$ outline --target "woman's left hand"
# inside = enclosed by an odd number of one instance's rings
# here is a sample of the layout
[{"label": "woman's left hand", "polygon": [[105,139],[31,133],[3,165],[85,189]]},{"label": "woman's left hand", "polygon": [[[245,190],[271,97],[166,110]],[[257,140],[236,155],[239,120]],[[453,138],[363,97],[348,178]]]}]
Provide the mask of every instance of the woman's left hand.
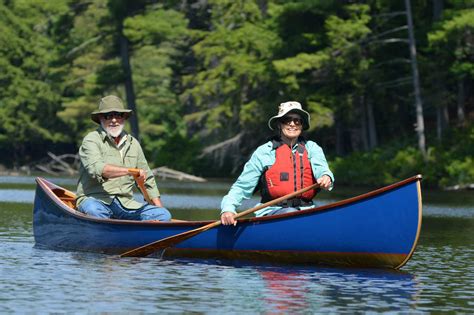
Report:
[{"label": "woman's left hand", "polygon": [[320,186],[320,188],[327,190],[331,187],[332,182],[331,178],[327,175],[323,175],[323,176],[317,179],[317,182]]}]

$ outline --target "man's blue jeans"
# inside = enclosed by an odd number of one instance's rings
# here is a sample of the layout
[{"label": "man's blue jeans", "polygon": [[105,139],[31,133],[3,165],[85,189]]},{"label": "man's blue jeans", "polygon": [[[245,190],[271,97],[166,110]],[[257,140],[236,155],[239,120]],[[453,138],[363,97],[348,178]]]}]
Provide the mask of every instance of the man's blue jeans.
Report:
[{"label": "man's blue jeans", "polygon": [[100,200],[92,197],[88,197],[78,205],[78,210],[82,212],[95,217],[130,220],[136,220],[141,221],[148,220],[171,221],[171,214],[166,208],[155,206],[156,205],[144,204],[140,209],[126,209],[116,197],[109,206]]}]

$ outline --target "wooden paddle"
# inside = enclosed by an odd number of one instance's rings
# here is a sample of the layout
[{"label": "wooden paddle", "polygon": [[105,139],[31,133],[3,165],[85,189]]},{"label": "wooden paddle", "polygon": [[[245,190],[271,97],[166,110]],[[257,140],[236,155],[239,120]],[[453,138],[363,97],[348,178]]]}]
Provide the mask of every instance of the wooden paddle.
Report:
[{"label": "wooden paddle", "polygon": [[[128,169],[129,174],[133,176],[140,190],[148,204],[154,205],[151,200],[147,191],[144,185],[144,182],[139,180],[139,171],[140,170],[131,168],[132,169]],[[176,222],[186,222],[185,220],[171,219],[171,221]]]},{"label": "wooden paddle", "polygon": [[[172,247],[181,242],[214,227],[221,225],[221,221],[219,220],[202,227],[171,236],[162,239],[142,246],[123,253],[119,257],[143,257],[149,255],[154,252],[157,251]],[[315,183],[315,184],[294,192],[260,205],[236,214],[234,218],[236,219],[252,213],[264,208],[277,204],[283,201],[297,196],[309,190],[319,187],[319,184]]]},{"label": "wooden paddle", "polygon": [[144,181],[140,180],[139,181],[139,177],[140,171],[137,169],[131,168],[129,169],[128,170],[129,174],[133,176],[139,188],[145,199],[149,204],[153,204],[144,185]]}]

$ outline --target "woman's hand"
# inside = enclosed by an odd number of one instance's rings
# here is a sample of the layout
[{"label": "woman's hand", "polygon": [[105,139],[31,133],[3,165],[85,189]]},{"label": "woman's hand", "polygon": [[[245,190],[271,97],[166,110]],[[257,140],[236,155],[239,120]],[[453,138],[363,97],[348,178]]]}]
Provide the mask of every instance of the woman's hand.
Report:
[{"label": "woman's hand", "polygon": [[234,227],[237,223],[237,222],[234,218],[235,214],[232,212],[224,212],[221,216],[221,223],[224,225],[234,225]]},{"label": "woman's hand", "polygon": [[332,182],[331,178],[327,175],[323,175],[323,176],[317,179],[317,182],[320,186],[320,188],[327,190],[331,187]]}]

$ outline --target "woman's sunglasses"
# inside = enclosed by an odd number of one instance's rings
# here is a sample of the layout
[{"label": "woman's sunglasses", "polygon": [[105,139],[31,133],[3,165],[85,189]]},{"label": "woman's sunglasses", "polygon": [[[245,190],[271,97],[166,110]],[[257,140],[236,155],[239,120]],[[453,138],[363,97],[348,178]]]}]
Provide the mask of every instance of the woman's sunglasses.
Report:
[{"label": "woman's sunglasses", "polygon": [[294,125],[298,126],[302,125],[303,121],[301,118],[293,117],[284,117],[280,119],[281,123],[285,124],[286,125],[290,125],[291,121],[292,123],[293,121]]},{"label": "woman's sunglasses", "polygon": [[124,118],[125,114],[126,113],[116,112],[108,112],[110,113],[106,113],[102,114],[102,117],[106,120],[110,120],[114,118],[116,118],[120,119]]}]

